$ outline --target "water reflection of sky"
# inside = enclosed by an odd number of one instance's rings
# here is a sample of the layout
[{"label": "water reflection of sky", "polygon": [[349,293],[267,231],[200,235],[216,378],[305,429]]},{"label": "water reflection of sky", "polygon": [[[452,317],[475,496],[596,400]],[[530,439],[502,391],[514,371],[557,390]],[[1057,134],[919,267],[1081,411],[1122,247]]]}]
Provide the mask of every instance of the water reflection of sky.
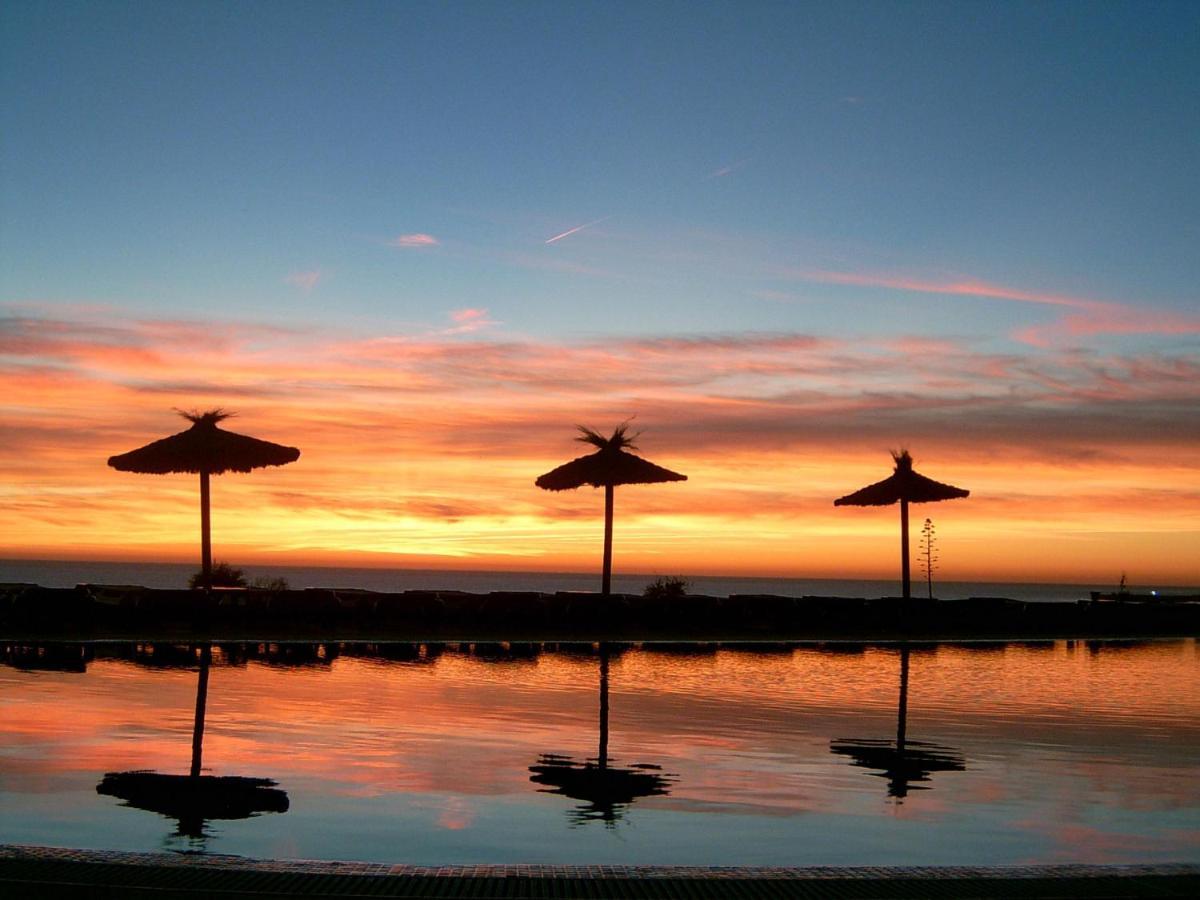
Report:
[{"label": "water reflection of sky", "polygon": [[[1200,851],[1200,650],[1188,640],[1130,645],[1053,644],[918,648],[911,652],[907,705],[907,738],[949,748],[963,760],[963,771],[937,771],[904,798],[889,796],[887,779],[830,750],[834,740],[895,741],[901,656],[894,648],[794,648],[769,653],[616,651],[610,659],[608,751],[614,766],[657,765],[672,776],[666,793],[640,796],[620,808],[613,827],[592,827],[569,796],[539,791],[529,772],[544,754],[584,761],[598,757],[599,660],[589,652],[549,652],[491,660],[451,650],[421,661],[389,661],[360,648],[289,654],[290,666],[216,653],[210,679],[203,750],[207,773],[273,778],[292,800],[287,813],[209,823],[207,849],[232,853],[415,862],[594,862],[728,864],[964,863],[1198,861]],[[0,667],[0,841],[130,849],[170,846],[170,823],[95,792],[107,772],[147,769],[180,774],[189,769],[197,669],[144,665],[112,657],[127,650],[99,644],[85,674]]]}]

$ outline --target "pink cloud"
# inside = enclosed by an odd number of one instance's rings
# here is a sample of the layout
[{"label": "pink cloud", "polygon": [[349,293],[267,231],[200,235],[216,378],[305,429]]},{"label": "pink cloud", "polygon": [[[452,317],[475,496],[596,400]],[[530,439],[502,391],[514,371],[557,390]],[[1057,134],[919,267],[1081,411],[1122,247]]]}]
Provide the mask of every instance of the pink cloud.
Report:
[{"label": "pink cloud", "polygon": [[1064,338],[1108,334],[1171,334],[1180,335],[1200,333],[1200,318],[1133,308],[1116,308],[1091,315],[1069,314],[1051,323],[1031,326],[1017,331],[1012,335],[1015,339],[1033,346],[1046,347],[1060,343]]},{"label": "pink cloud", "polygon": [[301,271],[294,272],[285,277],[284,282],[299,288],[305,292],[309,292],[321,281],[323,274],[318,268],[317,270]]},{"label": "pink cloud", "polygon": [[1030,303],[1088,309],[1121,308],[1117,305],[1082,297],[1026,291],[992,284],[976,279],[967,279],[947,281],[925,280],[908,277],[883,274],[867,274],[813,270],[796,273],[807,280],[836,284],[886,288],[916,292],[1004,299]]},{"label": "pink cloud", "polygon": [[439,240],[430,234],[424,233],[409,233],[402,234],[387,242],[391,246],[399,248],[412,249],[419,249],[432,247],[440,244]]},{"label": "pink cloud", "polygon": [[450,312],[450,318],[455,323],[452,327],[442,330],[439,334],[447,335],[473,333],[498,326],[500,323],[490,317],[489,312],[486,308],[464,308]]},{"label": "pink cloud", "polygon": [[1200,317],[1175,314],[1132,305],[1078,296],[1018,289],[969,278],[956,280],[929,280],[897,275],[812,270],[794,273],[805,279],[824,283],[883,288],[923,293],[998,299],[1045,306],[1070,308],[1079,311],[1064,315],[1054,322],[1019,329],[1011,335],[1015,340],[1034,346],[1044,347],[1059,343],[1063,338],[1110,334],[1200,334]]},{"label": "pink cloud", "polygon": [[[492,338],[488,330],[500,325],[485,307],[466,307],[447,312],[445,326],[422,334],[361,336],[314,331],[297,334],[230,322],[191,323],[168,320],[126,320],[119,325],[98,326],[89,320],[0,319],[0,388],[40,409],[69,409],[79,402],[124,409],[157,409],[233,397],[246,410],[276,403],[272,416],[309,416],[314,409],[354,420],[353,429],[401,433],[430,411],[454,405],[483,441],[497,446],[538,441],[546,424],[576,415],[602,419],[636,413],[692,449],[873,441],[884,446],[912,433],[937,434],[947,442],[1099,448],[1118,443],[1191,440],[1196,434],[1197,365],[1184,354],[1118,356],[1093,353],[1003,354],[977,352],[969,342],[912,338],[848,343],[802,333],[721,333],[563,342]],[[395,422],[380,422],[379,403],[385,399],[402,413]],[[1114,416],[1127,423],[1114,436]]]}]

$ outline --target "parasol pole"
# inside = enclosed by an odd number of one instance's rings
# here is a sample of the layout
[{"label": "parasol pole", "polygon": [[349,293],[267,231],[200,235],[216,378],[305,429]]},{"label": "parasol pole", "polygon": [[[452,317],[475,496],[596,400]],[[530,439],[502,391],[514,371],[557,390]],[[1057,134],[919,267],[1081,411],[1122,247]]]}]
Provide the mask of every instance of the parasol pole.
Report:
[{"label": "parasol pole", "polygon": [[607,597],[610,593],[611,578],[612,535],[614,498],[614,484],[605,484],[605,522],[602,585],[602,594]]},{"label": "parasol pole", "polygon": [[609,655],[608,644],[601,642],[600,647],[600,696],[599,765],[602,770],[607,768],[608,749],[609,697],[608,693],[609,671]]},{"label": "parasol pole", "polygon": [[200,776],[202,757],[202,750],[209,671],[211,660],[211,644],[205,644],[201,649],[200,665],[195,712],[190,775],[194,778]]},{"label": "parasol pole", "polygon": [[210,526],[210,478],[208,470],[201,470],[200,475],[201,529],[202,559],[202,588],[207,591],[211,591],[212,568]]},{"label": "parasol pole", "polygon": [[901,648],[901,672],[898,708],[897,739],[897,749],[902,757],[905,749],[906,737],[907,700],[908,690],[909,666],[909,650],[906,646]]},{"label": "parasol pole", "polygon": [[909,547],[909,525],[908,502],[907,498],[901,497],[900,502],[901,526],[901,543],[903,596],[903,600],[909,600],[911,595],[910,580]]}]

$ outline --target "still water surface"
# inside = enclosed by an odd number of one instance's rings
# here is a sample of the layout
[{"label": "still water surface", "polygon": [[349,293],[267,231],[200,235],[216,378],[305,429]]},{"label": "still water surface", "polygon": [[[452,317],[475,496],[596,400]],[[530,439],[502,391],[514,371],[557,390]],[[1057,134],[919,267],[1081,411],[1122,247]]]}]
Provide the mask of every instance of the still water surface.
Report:
[{"label": "still water surface", "polygon": [[106,773],[146,770],[186,776],[191,763],[201,650],[163,645],[5,646],[0,675],[0,842],[137,850],[170,848],[271,857],[332,858],[434,864],[499,862],[793,865],[1200,861],[1200,652],[1194,639],[1131,644],[1078,642],[897,647],[845,645],[740,648],[450,645],[224,645],[212,648],[202,742],[204,776],[248,776],[277,782],[251,817],[198,819],[152,811],[146,797],[97,792]]}]

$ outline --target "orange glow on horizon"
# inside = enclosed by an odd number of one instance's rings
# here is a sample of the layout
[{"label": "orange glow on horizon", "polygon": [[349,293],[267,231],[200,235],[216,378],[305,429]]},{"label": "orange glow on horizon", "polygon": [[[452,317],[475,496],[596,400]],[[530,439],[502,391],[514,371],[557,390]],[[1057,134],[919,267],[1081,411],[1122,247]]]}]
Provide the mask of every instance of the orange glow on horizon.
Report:
[{"label": "orange glow on horizon", "polygon": [[[1200,476],[1188,414],[1200,368],[1156,358],[1115,360],[1100,374],[1070,370],[1071,358],[1016,361],[941,342],[901,341],[854,347],[798,334],[614,341],[608,345],[318,334],[278,329],[148,321],[97,338],[86,322],[32,322],[0,349],[0,388],[8,399],[5,444],[0,450],[0,497],[12,522],[0,542],[0,557],[192,560],[198,555],[198,492],[194,476],[143,476],[112,471],[105,459],[186,427],[169,409],[222,406],[240,413],[226,428],[301,448],[300,461],[282,468],[218,477],[213,484],[213,552],[230,562],[593,572],[599,561],[603,499],[600,491],[544,492],[533,486],[534,477],[588,449],[572,441],[574,422],[606,428],[636,412],[642,456],[690,476],[686,483],[617,488],[614,563],[617,572],[893,579],[899,570],[896,508],[834,508],[831,500],[890,474],[888,448],[908,445],[922,474],[971,489],[971,498],[911,508],[914,562],[921,521],[929,515],[937,526],[942,579],[1115,583],[1124,570],[1133,584],[1194,585],[1200,580]],[[1139,410],[1179,408],[1175,425],[1138,424]],[[1131,422],[1114,429],[1114,406],[1127,409]]]}]

